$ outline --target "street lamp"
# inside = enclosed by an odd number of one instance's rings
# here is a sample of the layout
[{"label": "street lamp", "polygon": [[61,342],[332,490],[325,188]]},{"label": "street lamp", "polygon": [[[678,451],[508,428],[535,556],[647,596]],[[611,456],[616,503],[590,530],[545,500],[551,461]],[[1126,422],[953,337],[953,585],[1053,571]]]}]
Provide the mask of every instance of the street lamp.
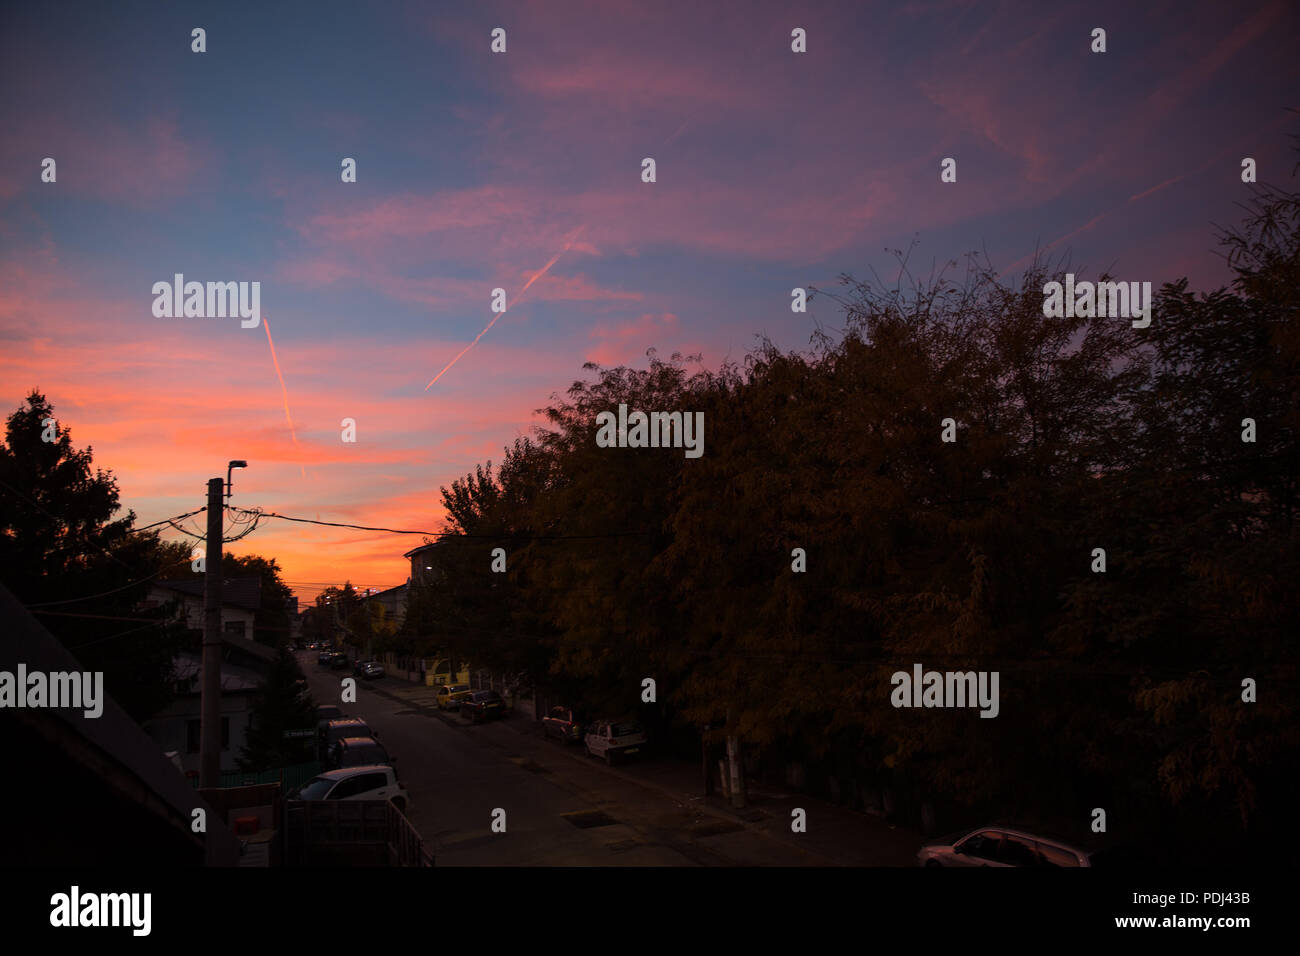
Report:
[{"label": "street lamp", "polygon": [[237,468],[247,468],[248,464],[246,460],[229,460],[228,465],[226,488],[227,487],[225,498],[231,497],[233,488],[231,477],[232,471]]}]

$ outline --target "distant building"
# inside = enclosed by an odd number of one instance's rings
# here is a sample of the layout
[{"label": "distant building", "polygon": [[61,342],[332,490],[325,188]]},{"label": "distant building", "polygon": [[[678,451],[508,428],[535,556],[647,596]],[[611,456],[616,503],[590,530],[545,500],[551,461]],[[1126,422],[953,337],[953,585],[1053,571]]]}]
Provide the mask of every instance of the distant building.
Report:
[{"label": "distant building", "polygon": [[362,597],[362,602],[374,602],[382,605],[388,618],[400,627],[404,621],[406,615],[409,592],[409,584],[403,584],[381,591],[377,591]]},{"label": "distant building", "polygon": [[437,564],[434,555],[435,549],[440,545],[436,542],[426,544],[407,552],[402,556],[410,560],[410,576],[408,584],[412,587],[420,587],[433,584],[437,580],[438,574]]},{"label": "distant building", "polygon": [[290,598],[286,599],[286,611],[290,625],[289,639],[291,643],[299,643],[302,637],[302,620],[299,613],[299,599],[295,596]]}]

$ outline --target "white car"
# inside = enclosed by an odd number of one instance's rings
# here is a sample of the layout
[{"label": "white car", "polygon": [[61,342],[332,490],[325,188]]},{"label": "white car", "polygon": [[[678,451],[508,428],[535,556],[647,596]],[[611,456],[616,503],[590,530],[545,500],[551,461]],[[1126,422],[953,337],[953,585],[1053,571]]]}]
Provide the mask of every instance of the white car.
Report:
[{"label": "white car", "polygon": [[330,771],[320,774],[289,795],[291,800],[388,800],[404,813],[410,804],[409,794],[398,782],[393,767],[382,765],[368,765]]},{"label": "white car", "polygon": [[601,720],[590,726],[584,740],[587,753],[592,756],[604,758],[607,764],[612,765],[615,759],[638,753],[647,744],[647,738],[642,727],[637,722]]}]

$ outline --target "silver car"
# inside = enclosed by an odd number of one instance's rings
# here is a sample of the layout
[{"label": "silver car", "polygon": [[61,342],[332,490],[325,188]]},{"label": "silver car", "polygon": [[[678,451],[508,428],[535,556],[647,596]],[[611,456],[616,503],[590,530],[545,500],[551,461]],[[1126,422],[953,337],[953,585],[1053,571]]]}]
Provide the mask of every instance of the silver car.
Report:
[{"label": "silver car", "polygon": [[923,845],[917,855],[918,865],[929,867],[947,866],[964,867],[1092,867],[1091,853],[1054,838],[1045,837],[1022,830],[998,826],[989,826],[954,834]]}]

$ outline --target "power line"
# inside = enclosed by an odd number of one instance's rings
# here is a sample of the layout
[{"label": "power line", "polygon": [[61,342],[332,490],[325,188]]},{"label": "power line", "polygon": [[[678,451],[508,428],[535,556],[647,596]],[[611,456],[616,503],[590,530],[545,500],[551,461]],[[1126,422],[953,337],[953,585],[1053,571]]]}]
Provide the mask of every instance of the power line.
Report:
[{"label": "power line", "polygon": [[132,529],[131,533],[137,533],[145,531],[164,524],[168,524],[174,521],[178,521],[206,511],[206,505],[191,512],[181,515],[171,517],[140,528]]},{"label": "power line", "polygon": [[419,535],[427,537],[457,539],[508,540],[575,540],[612,538],[649,535],[655,532],[648,531],[611,532],[599,534],[573,535],[524,535],[503,533],[499,534],[463,534],[455,532],[435,532],[424,530],[414,530],[396,529],[331,522],[288,516],[276,513],[258,510],[252,511],[232,507],[231,511],[242,511],[249,514],[295,522],[342,528],[408,535]]},{"label": "power line", "polygon": [[191,558],[185,558],[173,564],[162,567],[148,575],[137,579],[117,588],[95,594],[56,601],[25,605],[28,609],[47,607],[83,601],[110,595],[127,589],[135,585],[151,579],[170,569],[189,562]]}]

